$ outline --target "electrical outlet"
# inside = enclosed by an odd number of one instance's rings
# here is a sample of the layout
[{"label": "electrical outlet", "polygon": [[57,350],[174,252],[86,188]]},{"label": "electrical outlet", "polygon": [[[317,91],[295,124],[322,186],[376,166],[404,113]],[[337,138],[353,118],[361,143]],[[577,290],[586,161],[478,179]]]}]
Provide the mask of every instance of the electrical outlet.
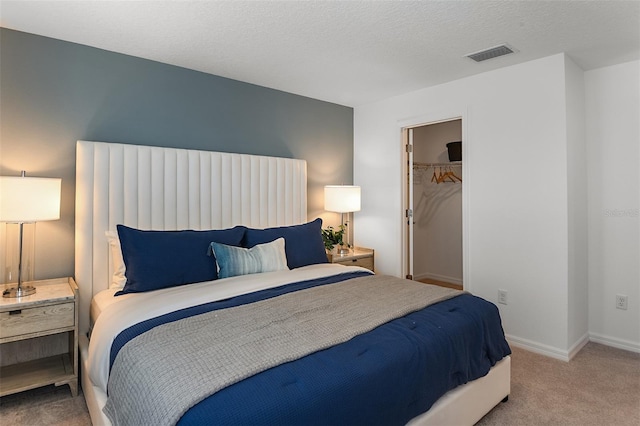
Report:
[{"label": "electrical outlet", "polygon": [[616,295],[616,308],[619,309],[623,310],[627,310],[627,306],[628,296],[624,295],[618,295],[620,294]]},{"label": "electrical outlet", "polygon": [[498,290],[498,303],[502,304],[507,305],[507,291],[505,290]]}]

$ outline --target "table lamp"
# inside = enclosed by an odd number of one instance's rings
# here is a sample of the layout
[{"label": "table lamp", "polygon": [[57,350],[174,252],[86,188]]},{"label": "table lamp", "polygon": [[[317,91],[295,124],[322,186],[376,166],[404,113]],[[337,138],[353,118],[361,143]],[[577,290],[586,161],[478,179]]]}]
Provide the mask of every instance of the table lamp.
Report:
[{"label": "table lamp", "polygon": [[[326,185],[324,191],[324,204],[325,210],[333,212],[341,213],[341,225],[346,226],[344,219],[344,214],[360,211],[361,205],[361,189],[359,186],[347,185]],[[348,253],[348,249],[340,249],[340,254]],[[347,241],[348,239],[348,231],[347,233]]]},{"label": "table lamp", "polygon": [[3,298],[13,298],[27,296],[36,292],[35,286],[22,286],[23,228],[24,223],[52,220],[60,219],[60,208],[61,178],[44,178],[26,177],[23,170],[20,177],[0,176],[0,222],[15,223],[20,225],[19,239],[18,286],[3,291]]}]

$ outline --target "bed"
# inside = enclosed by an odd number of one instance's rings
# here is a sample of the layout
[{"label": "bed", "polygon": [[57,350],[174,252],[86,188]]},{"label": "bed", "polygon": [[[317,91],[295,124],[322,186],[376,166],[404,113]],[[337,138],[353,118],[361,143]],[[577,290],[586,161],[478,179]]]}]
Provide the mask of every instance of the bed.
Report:
[{"label": "bed", "polygon": [[[371,273],[363,268],[323,263],[316,239],[321,222],[306,220],[306,163],[302,160],[108,143],[79,141],[77,145],[76,206],[76,278],[80,294],[80,320],[81,384],[94,425],[159,423],[174,424],[473,424],[510,394],[510,356],[495,306],[471,295]],[[208,258],[189,252],[195,241],[208,246]],[[441,341],[437,345],[421,342],[428,337]],[[446,363],[435,366],[440,357]]]}]

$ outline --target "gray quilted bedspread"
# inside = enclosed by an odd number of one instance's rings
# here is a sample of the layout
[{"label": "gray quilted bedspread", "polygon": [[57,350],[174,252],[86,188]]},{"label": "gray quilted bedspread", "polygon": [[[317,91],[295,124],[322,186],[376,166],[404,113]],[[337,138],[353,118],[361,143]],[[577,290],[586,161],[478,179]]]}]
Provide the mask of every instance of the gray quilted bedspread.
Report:
[{"label": "gray quilted bedspread", "polygon": [[108,385],[109,397],[104,410],[114,425],[174,425],[188,409],[213,393],[253,375],[280,364],[298,359],[312,353],[346,341],[357,335],[370,331],[380,325],[461,293],[456,290],[426,285],[389,276],[373,275],[327,285],[310,288],[254,303],[206,313],[158,326],[132,339],[120,351],[112,368]]}]

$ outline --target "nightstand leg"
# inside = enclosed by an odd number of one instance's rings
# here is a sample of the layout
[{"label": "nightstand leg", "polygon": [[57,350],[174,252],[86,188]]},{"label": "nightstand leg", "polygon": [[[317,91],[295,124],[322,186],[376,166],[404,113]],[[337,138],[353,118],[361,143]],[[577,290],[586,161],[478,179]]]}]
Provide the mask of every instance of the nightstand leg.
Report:
[{"label": "nightstand leg", "polygon": [[68,383],[68,384],[70,388],[72,396],[72,397],[76,397],[78,394],[78,385],[77,380],[73,381]]},{"label": "nightstand leg", "polygon": [[78,394],[78,383],[77,378],[76,380],[72,380],[67,382],[63,382],[53,383],[56,387],[65,385],[69,385],[71,391],[72,397],[76,397]]}]

